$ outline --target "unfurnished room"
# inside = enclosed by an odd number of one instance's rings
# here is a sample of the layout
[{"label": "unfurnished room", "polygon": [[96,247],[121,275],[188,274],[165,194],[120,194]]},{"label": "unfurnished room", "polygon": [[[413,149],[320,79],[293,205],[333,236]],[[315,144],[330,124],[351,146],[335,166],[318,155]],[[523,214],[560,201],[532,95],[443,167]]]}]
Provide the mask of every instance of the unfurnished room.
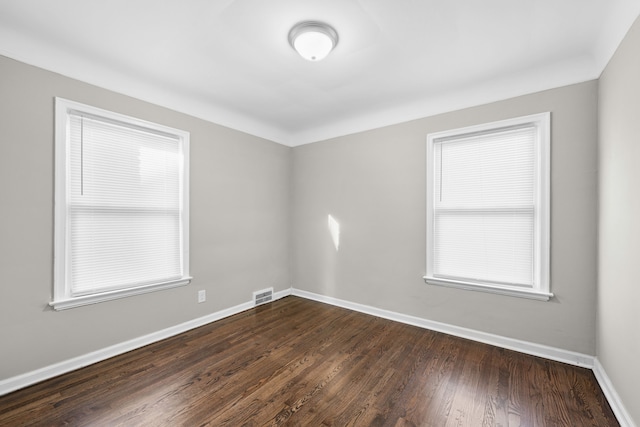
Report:
[{"label": "unfurnished room", "polygon": [[640,215],[640,0],[111,0],[0,0],[0,257],[3,274],[0,293],[0,426],[640,426]]}]

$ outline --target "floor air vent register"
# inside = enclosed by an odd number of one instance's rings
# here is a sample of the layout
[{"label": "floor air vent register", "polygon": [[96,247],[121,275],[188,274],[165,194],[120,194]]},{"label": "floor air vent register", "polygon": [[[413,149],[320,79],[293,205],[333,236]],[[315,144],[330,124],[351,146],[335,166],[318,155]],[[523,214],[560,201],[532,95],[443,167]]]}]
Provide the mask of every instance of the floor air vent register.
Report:
[{"label": "floor air vent register", "polygon": [[265,303],[270,302],[273,300],[273,288],[270,288],[266,289],[254,292],[253,295],[254,305],[260,305]]}]

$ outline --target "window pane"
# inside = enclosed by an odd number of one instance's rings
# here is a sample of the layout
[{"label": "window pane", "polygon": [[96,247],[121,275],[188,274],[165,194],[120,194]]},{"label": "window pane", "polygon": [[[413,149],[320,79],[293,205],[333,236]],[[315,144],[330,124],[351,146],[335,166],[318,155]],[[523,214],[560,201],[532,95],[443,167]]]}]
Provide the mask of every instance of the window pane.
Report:
[{"label": "window pane", "polygon": [[182,278],[179,214],[177,211],[145,211],[85,208],[71,208],[71,269],[70,276],[73,295],[123,288]]},{"label": "window pane", "polygon": [[180,204],[180,172],[181,157],[179,140],[86,117],[72,116],[71,127],[71,204],[124,207],[152,207],[177,209]]},{"label": "window pane", "polygon": [[532,206],[534,202],[535,127],[509,129],[435,143],[435,202],[437,207],[467,207],[471,208]]},{"label": "window pane", "polygon": [[470,279],[486,282],[532,286],[533,282],[534,237],[533,210],[512,212],[436,211],[435,215],[434,256],[434,276],[463,279]]}]

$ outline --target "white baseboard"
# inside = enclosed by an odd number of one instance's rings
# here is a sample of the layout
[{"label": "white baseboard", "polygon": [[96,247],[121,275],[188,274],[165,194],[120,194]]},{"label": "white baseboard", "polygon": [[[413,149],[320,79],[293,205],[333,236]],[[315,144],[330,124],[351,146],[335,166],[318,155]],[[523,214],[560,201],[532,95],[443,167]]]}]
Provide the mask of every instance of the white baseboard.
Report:
[{"label": "white baseboard", "polygon": [[636,427],[636,425],[627,411],[609,378],[599,360],[595,357],[593,371],[596,378],[619,423],[620,423],[621,427]]},{"label": "white baseboard", "polygon": [[348,301],[300,290],[293,288],[291,294],[301,297],[341,307],[395,321],[480,342],[523,353],[590,369],[594,367],[594,357],[589,355],[579,353],[543,345],[501,336],[429,320],[421,318]]},{"label": "white baseboard", "polygon": [[[48,379],[107,359],[170,337],[207,324],[239,313],[254,307],[253,301],[250,301],[168,328],[96,351],[45,367],[0,381],[0,396]],[[274,293],[273,300],[282,298],[291,294],[291,288]]]}]

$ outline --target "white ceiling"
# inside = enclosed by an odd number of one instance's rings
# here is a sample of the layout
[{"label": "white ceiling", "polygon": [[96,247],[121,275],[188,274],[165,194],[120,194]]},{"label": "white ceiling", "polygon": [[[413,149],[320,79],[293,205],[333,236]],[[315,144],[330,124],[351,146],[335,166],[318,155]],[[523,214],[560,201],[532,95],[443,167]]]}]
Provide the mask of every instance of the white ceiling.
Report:
[{"label": "white ceiling", "polygon": [[[515,96],[597,78],[640,11],[640,0],[215,0],[0,0],[0,54],[37,66],[271,140],[293,146]],[[309,62],[299,57],[287,42],[289,28],[303,20],[323,20],[335,28],[341,37],[337,47],[323,62]]]}]

